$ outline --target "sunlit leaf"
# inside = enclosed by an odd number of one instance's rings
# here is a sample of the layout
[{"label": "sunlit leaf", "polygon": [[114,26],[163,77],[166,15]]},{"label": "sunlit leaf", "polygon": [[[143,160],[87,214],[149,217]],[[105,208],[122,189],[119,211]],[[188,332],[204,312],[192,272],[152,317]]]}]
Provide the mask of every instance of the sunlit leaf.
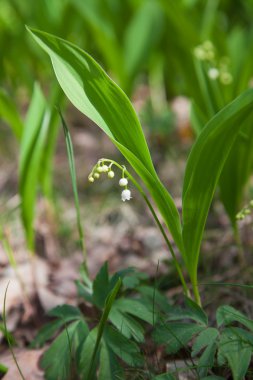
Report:
[{"label": "sunlit leaf", "polygon": [[181,232],[181,225],[178,211],[170,195],[160,181],[154,169],[145,138],[138,119],[134,110],[129,100],[119,87],[110,79],[96,62],[86,53],[74,45],[59,38],[37,30],[30,29],[31,34],[43,49],[49,54],[58,80],[64,92],[75,106],[98,125],[108,136],[130,163],[136,172],[141,178],[150,192],[169,228],[177,245],[183,251],[182,237]]},{"label": "sunlit leaf", "polygon": [[183,190],[183,237],[185,248],[185,258],[188,270],[191,277],[192,283],[197,284],[197,271],[199,252],[206,220],[211,202],[221,173],[227,158],[239,133],[244,121],[252,115],[253,95],[253,90],[251,89],[244,93],[214,116],[208,123],[200,134],[192,149],[188,159],[185,174]]}]

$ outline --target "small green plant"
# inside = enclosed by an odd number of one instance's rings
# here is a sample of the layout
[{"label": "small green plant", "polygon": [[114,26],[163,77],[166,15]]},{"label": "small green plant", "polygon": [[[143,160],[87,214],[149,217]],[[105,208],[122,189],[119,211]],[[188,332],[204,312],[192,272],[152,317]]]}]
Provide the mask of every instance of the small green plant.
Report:
[{"label": "small green plant", "polygon": [[[216,327],[209,326],[207,316],[201,308],[188,299],[185,308],[176,308],[162,318],[154,332],[153,336],[157,344],[161,344],[165,346],[166,352],[171,355],[175,355],[181,350],[187,353],[187,365],[181,370],[184,372],[194,372],[196,379],[226,379],[227,368],[229,367],[234,380],[240,380],[244,379],[247,373],[253,353],[253,321],[248,318],[243,314],[230,306],[220,306],[216,313]],[[178,378],[176,373],[174,379]]]},{"label": "small green plant", "polygon": [[[107,135],[125,157],[150,193],[183,258],[185,266],[189,275],[194,296],[197,303],[201,304],[198,287],[198,265],[201,243],[206,220],[212,199],[223,168],[243,125],[245,120],[252,116],[253,92],[251,88],[225,107],[208,122],[195,143],[187,161],[184,179],[182,202],[182,223],[179,213],[171,196],[160,180],[154,168],[141,126],[136,114],[129,100],[117,85],[110,79],[96,62],[90,56],[75,45],[49,34],[36,30],[28,30],[39,44],[50,56],[58,80],[63,90],[76,107],[98,125]],[[146,194],[145,199],[164,237],[172,256],[186,294],[191,294],[184,278],[183,270],[175,255],[173,248]],[[145,195],[142,186],[138,184],[138,188]]]},{"label": "small green plant", "polygon": [[[201,131],[209,118],[219,111],[243,91],[249,87],[252,70],[247,53],[242,64],[241,57],[243,53],[240,53],[242,46],[244,52],[248,50],[251,51],[251,44],[246,48],[248,42],[248,36],[239,29],[229,36],[226,49],[227,55],[220,56],[212,41],[207,41],[195,48],[194,53],[195,57],[194,60],[196,73],[201,93],[201,98],[194,97],[191,114],[192,118],[192,124],[198,134]],[[235,141],[234,146],[229,155],[223,168],[219,182],[220,198],[231,221],[236,236],[238,236],[236,215],[240,209],[242,202],[244,191],[250,177],[253,160],[252,150],[253,142],[253,133],[250,116],[243,121],[240,132]],[[244,77],[238,75],[243,69]]]},{"label": "small green plant", "polygon": [[[78,379],[88,380],[99,379],[123,379],[125,369],[129,366],[137,370],[144,367],[145,360],[138,344],[144,343],[144,329],[143,322],[153,325],[156,320],[156,315],[149,297],[147,288],[141,286],[141,281],[145,275],[137,272],[130,268],[118,272],[110,277],[108,273],[108,266],[105,262],[92,283],[88,278],[84,266],[81,270],[81,279],[76,282],[78,294],[85,304],[81,303],[79,308],[68,305],[57,306],[47,314],[55,319],[43,327],[37,336],[32,345],[36,347],[40,346],[53,337],[61,329],[62,331],[44,354],[41,363],[47,380],[59,378],[63,380]],[[139,287],[139,296],[135,296],[134,291]],[[96,377],[97,369],[99,373]]]},{"label": "small green plant", "polygon": [[58,85],[54,86],[52,90],[52,97],[48,102],[45,98],[39,85],[35,83],[30,103],[24,121],[20,117],[14,103],[5,91],[0,90],[0,117],[5,120],[12,130],[20,145],[19,166],[19,182],[20,210],[21,218],[25,231],[27,246],[30,251],[34,253],[35,247],[34,221],[38,188],[40,188],[45,198],[52,204],[53,196],[52,163],[56,141],[58,133],[58,123],[57,112],[55,108],[55,103],[61,102],[62,97],[62,93]]}]

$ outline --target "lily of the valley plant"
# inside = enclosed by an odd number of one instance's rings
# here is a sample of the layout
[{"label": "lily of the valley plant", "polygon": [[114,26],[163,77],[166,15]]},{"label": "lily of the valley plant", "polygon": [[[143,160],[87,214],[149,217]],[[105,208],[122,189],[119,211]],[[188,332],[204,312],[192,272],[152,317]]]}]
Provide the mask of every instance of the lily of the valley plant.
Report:
[{"label": "lily of the valley plant", "polygon": [[[245,120],[253,116],[253,89],[249,89],[211,118],[202,130],[193,146],[186,165],[182,195],[182,217],[179,213],[174,201],[169,192],[161,182],[154,168],[148,147],[138,118],[128,98],[123,92],[107,75],[92,57],[76,46],[66,41],[44,32],[32,29],[28,29],[35,40],[50,56],[55,73],[59,83],[66,95],[76,108],[98,125],[108,136],[127,160],[138,177],[138,180],[125,170],[125,173],[141,193],[149,207],[172,255],[177,270],[185,293],[190,294],[191,290],[197,303],[201,304],[198,286],[198,264],[202,238],[208,213],[218,181],[227,158],[236,141]],[[171,237],[183,259],[184,265],[191,282],[191,288],[187,284],[183,269],[176,258],[174,250],[170,241]],[[89,178],[91,182],[99,175],[100,171],[107,172],[109,166],[104,162],[100,170],[96,170]],[[123,190],[122,200],[128,200],[132,196],[128,188]],[[160,213],[159,217],[155,212],[149,198],[155,203]],[[161,217],[169,232],[165,231],[161,223]],[[149,194],[150,198],[146,195],[146,190]]]}]

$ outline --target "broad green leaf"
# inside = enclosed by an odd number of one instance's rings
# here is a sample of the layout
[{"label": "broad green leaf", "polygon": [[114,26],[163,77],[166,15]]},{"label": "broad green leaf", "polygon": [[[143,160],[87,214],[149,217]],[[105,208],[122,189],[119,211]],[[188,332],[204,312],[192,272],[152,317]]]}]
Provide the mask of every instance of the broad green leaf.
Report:
[{"label": "broad green leaf", "polygon": [[173,307],[168,311],[167,316],[167,321],[173,321],[185,320],[189,319],[201,324],[202,325],[207,326],[208,322],[208,319],[206,314],[202,308],[193,301],[190,299],[186,297],[186,308],[177,307]]},{"label": "broad green leaf", "polygon": [[130,78],[134,76],[142,64],[147,60],[152,49],[159,39],[164,25],[164,16],[159,3],[151,0],[148,0],[142,3],[130,22],[126,30],[124,41],[124,58],[125,70]]},{"label": "broad green leaf", "polygon": [[211,341],[206,348],[199,359],[198,364],[198,373],[201,379],[204,375],[205,377],[208,373],[208,370],[212,368],[214,364],[215,354],[217,350],[217,346],[215,342]]},{"label": "broad green leaf", "polygon": [[22,135],[23,129],[23,123],[15,106],[8,95],[1,89],[0,90],[0,119],[2,119],[6,121],[12,129],[14,133],[18,140],[20,140]]},{"label": "broad green leaf", "polygon": [[208,323],[208,318],[206,314],[202,308],[192,300],[191,299],[186,297],[186,304],[188,311],[188,315],[190,316],[191,314],[191,318],[196,321],[201,323],[202,324],[207,325]]},{"label": "broad green leaf", "polygon": [[53,321],[46,324],[41,328],[36,336],[32,342],[30,346],[33,347],[37,348],[40,347],[56,333],[65,323],[63,320],[58,320],[60,319]]},{"label": "broad green leaf", "polygon": [[240,337],[234,332],[232,328],[226,328],[222,333],[219,344],[219,356],[224,357],[232,371],[233,376],[233,380],[239,380],[243,379],[247,372],[250,362],[252,354],[252,347],[242,341]]},{"label": "broad green leaf", "polygon": [[229,216],[232,224],[234,226],[236,222],[236,215],[242,206],[241,203],[244,188],[252,171],[253,161],[253,129],[251,120],[247,120],[242,127],[240,132],[228,157],[223,169],[219,183],[220,191],[220,197]]},{"label": "broad green leaf", "polygon": [[82,314],[78,308],[70,305],[64,304],[65,305],[61,305],[57,306],[49,311],[47,314],[51,317],[55,317],[63,320],[66,322],[73,320],[82,318]]},{"label": "broad green leaf", "polygon": [[76,330],[80,322],[78,321],[68,326],[54,341],[48,350],[44,354],[41,362],[41,366],[45,371],[45,376],[46,380],[69,380],[70,376],[72,364],[72,352],[74,348],[73,345],[73,338]]},{"label": "broad green leaf", "polygon": [[242,328],[237,327],[233,327],[231,328],[233,332],[242,342],[251,346],[253,352],[253,334],[249,332],[249,331]]},{"label": "broad green leaf", "polygon": [[120,277],[123,283],[124,278],[129,274],[130,274],[134,273],[134,269],[130,267],[127,268],[123,269],[118,271],[111,276],[109,283],[109,290],[112,290],[119,279]]},{"label": "broad green leaf", "polygon": [[92,297],[94,302],[97,307],[102,308],[104,307],[105,301],[108,295],[109,289],[109,281],[108,264],[106,261],[96,276],[96,277],[93,282],[93,295]]},{"label": "broad green leaf", "polygon": [[226,380],[224,377],[213,375],[209,376],[206,377],[200,379],[202,380]]},{"label": "broad green leaf", "polygon": [[60,106],[63,102],[64,95],[61,89],[57,83],[49,90],[52,94],[50,98],[47,101],[49,109],[50,107],[51,115],[43,155],[41,162],[40,175],[40,184],[42,189],[43,195],[49,199],[53,200],[53,177],[54,163],[53,163],[56,144],[60,125],[59,120],[58,112],[55,106],[57,105]]},{"label": "broad green leaf", "polygon": [[[98,335],[98,327],[97,327],[90,331],[90,332],[81,347],[78,352],[78,369],[82,380],[92,380],[94,377],[98,362],[98,355],[99,351],[96,352],[94,358],[94,352]],[[90,366],[93,361],[92,369],[90,371]]]},{"label": "broad green leaf", "polygon": [[50,113],[47,109],[45,99],[38,85],[35,85],[32,99],[24,125],[24,130],[22,135],[20,156],[19,179],[19,189],[21,200],[21,216],[25,229],[28,248],[33,252],[34,246],[34,237],[33,224],[35,204],[41,159],[42,159],[45,143],[47,133],[50,120]]},{"label": "broad green leaf", "polygon": [[197,284],[197,270],[200,247],[207,216],[212,199],[221,173],[227,158],[231,150],[240,130],[246,119],[252,116],[253,94],[253,90],[251,89],[244,93],[215,115],[207,124],[199,136],[192,149],[188,159],[185,174],[183,190],[183,237],[185,252],[185,260],[192,283]]},{"label": "broad green leaf", "polygon": [[197,334],[201,332],[205,328],[192,323],[174,322],[164,323],[156,328],[153,335],[156,342],[160,344],[164,344],[166,347],[166,352],[170,354],[177,353],[181,348],[186,347],[188,342]]},{"label": "broad green leaf", "polygon": [[202,331],[196,338],[192,348],[192,355],[193,357],[197,355],[203,348],[211,344],[215,341],[219,334],[219,332],[217,329],[212,327],[208,327],[208,328]]},{"label": "broad green leaf", "polygon": [[115,354],[113,352],[107,345],[105,341],[103,340],[102,342],[99,361],[99,369],[98,380],[114,380],[125,379],[122,368],[119,364]]},{"label": "broad green leaf", "polygon": [[240,312],[234,308],[230,306],[226,305],[222,305],[224,306],[219,307],[216,313],[216,318],[218,326],[224,325],[225,327],[233,322],[238,322],[245,326],[250,330],[253,331],[253,320],[250,319]]},{"label": "broad green leaf", "polygon": [[141,285],[137,288],[138,292],[142,295],[142,301],[146,306],[148,309],[153,311],[153,309],[157,315],[161,311],[167,314],[172,312],[174,310],[174,306],[172,306],[169,302],[168,298],[157,289],[153,288],[155,287]]},{"label": "broad green leaf", "polygon": [[154,324],[153,323],[156,319],[156,315],[152,312],[143,304],[140,301],[132,299],[120,298],[121,299],[117,299],[114,303],[114,307],[118,309],[118,310],[122,312],[127,313],[145,321],[150,324]]},{"label": "broad green leaf", "polygon": [[118,331],[110,326],[107,326],[105,330],[104,338],[108,346],[115,354],[117,356],[126,363],[131,366],[136,367],[143,365],[143,358],[141,354],[140,355],[140,350],[137,344],[126,338]]},{"label": "broad green leaf", "polygon": [[129,100],[119,87],[110,79],[96,62],[86,53],[74,45],[55,36],[33,29],[28,30],[41,47],[49,54],[58,80],[63,90],[72,103],[83,113],[99,126],[108,136],[126,158],[143,181],[150,192],[160,211],[176,243],[181,251],[183,251],[180,217],[177,209],[170,195],[158,178],[154,168],[143,132],[140,123],[134,110]]},{"label": "broad green leaf", "polygon": [[143,342],[144,340],[144,329],[139,322],[131,316],[121,312],[117,307],[113,305],[110,314],[109,318],[112,323],[126,338],[130,339],[131,337],[137,341],[138,342]]},{"label": "broad green leaf", "polygon": [[92,295],[89,288],[79,280],[75,280],[77,281],[75,282],[78,294],[78,296],[83,298],[87,301],[93,304],[93,300]]}]

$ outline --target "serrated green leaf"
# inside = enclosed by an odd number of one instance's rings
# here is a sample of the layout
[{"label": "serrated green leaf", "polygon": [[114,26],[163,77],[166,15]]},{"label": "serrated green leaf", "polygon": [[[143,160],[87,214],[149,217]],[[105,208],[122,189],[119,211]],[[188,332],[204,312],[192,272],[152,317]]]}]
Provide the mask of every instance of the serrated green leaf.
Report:
[{"label": "serrated green leaf", "polygon": [[121,333],[110,326],[107,326],[105,330],[104,338],[109,348],[122,360],[129,365],[134,367],[138,367],[143,365],[144,361],[142,355],[140,354],[140,350],[137,344],[130,340],[124,337]]},{"label": "serrated green leaf", "polygon": [[119,364],[115,354],[108,347],[104,340],[102,342],[99,361],[99,369],[98,380],[117,380],[121,379],[124,380],[125,378],[123,371],[120,365]]},{"label": "serrated green leaf", "polygon": [[[69,325],[65,329],[54,341],[48,350],[44,354],[41,361],[41,366],[45,371],[45,376],[46,380],[69,380],[72,368],[72,362],[75,351],[77,347],[74,347],[73,340],[74,335],[78,327],[81,322],[77,321]],[[81,338],[85,339],[85,335]]]},{"label": "serrated green leaf", "polygon": [[141,178],[149,190],[161,213],[178,247],[183,251],[180,217],[178,211],[172,198],[158,178],[153,166],[149,151],[138,119],[129,100],[123,92],[109,78],[94,60],[86,53],[74,45],[59,38],[37,30],[31,29],[29,31],[42,48],[48,53],[51,58],[57,78],[64,92],[75,106],[98,125],[108,136],[130,163],[136,172]]},{"label": "serrated green leaf", "polygon": [[245,326],[252,331],[253,331],[253,321],[251,320],[243,314],[234,308],[230,306],[226,305],[222,305],[224,306],[219,307],[216,313],[216,318],[218,327],[219,326],[223,325],[227,326],[233,322],[238,322]]},{"label": "serrated green leaf", "polygon": [[197,337],[193,345],[192,350],[192,354],[191,352],[192,357],[196,356],[204,347],[211,345],[215,341],[219,334],[219,332],[216,328],[208,327],[208,328],[202,331]]},{"label": "serrated green leaf", "polygon": [[114,306],[116,308],[122,312],[127,313],[145,321],[150,324],[153,324],[154,321],[156,321],[156,315],[152,312],[143,304],[140,301],[132,299],[120,298],[115,301]]},{"label": "serrated green leaf", "polygon": [[111,310],[110,313],[109,318],[112,323],[125,337],[130,339],[131,337],[138,342],[143,342],[144,340],[144,329],[137,320],[136,320],[129,315],[125,315],[127,314],[121,312],[117,307],[118,306],[113,305]]},{"label": "serrated green leaf", "polygon": [[80,310],[78,308],[71,305],[63,304],[65,305],[59,305],[52,309],[47,313],[48,315],[49,316],[59,318],[65,321],[66,322],[73,320],[82,318],[82,314]]},{"label": "serrated green leaf", "polygon": [[238,339],[240,339],[243,343],[247,344],[253,348],[253,334],[252,334],[247,330],[237,327],[232,327],[233,332],[236,336],[237,334]]},{"label": "serrated green leaf", "polygon": [[134,273],[134,268],[130,267],[127,268],[122,270],[120,270],[113,274],[111,278],[110,279],[109,290],[112,290],[115,285],[120,277],[123,283],[124,278],[129,274]]},{"label": "serrated green leaf", "polygon": [[146,307],[153,312],[153,308],[157,314],[162,311],[162,312],[167,313],[166,314],[171,312],[174,310],[174,306],[173,306],[169,303],[168,298],[157,289],[153,288],[155,287],[141,285],[137,289],[140,293],[142,296],[142,302],[145,303]]},{"label": "serrated green leaf", "polygon": [[208,320],[207,316],[203,309],[190,299],[186,298],[186,308],[176,307],[175,306],[171,308],[168,312],[166,316],[166,320],[168,321],[187,320],[189,319],[201,324],[205,326],[207,326]]},{"label": "serrated green leaf", "polygon": [[78,296],[83,298],[87,301],[93,304],[93,298],[89,288],[79,280],[76,280],[75,283],[77,288]]},{"label": "serrated green leaf", "polygon": [[202,308],[196,303],[192,300],[190,298],[186,297],[186,306],[189,311],[188,310],[188,315],[191,315],[194,320],[203,324],[206,325],[208,324],[208,318],[206,314]]},{"label": "serrated green leaf", "polygon": [[131,276],[127,276],[123,278],[122,283],[123,281],[123,286],[127,289],[135,289],[140,283],[140,282],[139,278]]},{"label": "serrated green leaf", "polygon": [[253,90],[251,89],[241,95],[218,113],[209,121],[200,134],[192,149],[186,166],[183,190],[183,238],[185,250],[185,261],[193,284],[197,285],[197,270],[200,247],[207,216],[212,199],[221,173],[227,158],[232,148],[238,134],[245,120],[252,115],[253,94]]},{"label": "serrated green leaf", "polygon": [[238,335],[234,332],[232,328],[227,328],[222,332],[219,344],[219,356],[223,357],[227,362],[232,372],[233,380],[242,380],[246,374],[249,366],[252,355],[252,347],[248,343],[244,343]]},{"label": "serrated green leaf", "polygon": [[100,308],[103,308],[107,297],[109,292],[109,281],[108,264],[106,261],[103,266],[100,269],[93,282],[93,295],[92,297],[95,305]]},{"label": "serrated green leaf", "polygon": [[57,321],[53,321],[46,324],[41,328],[36,336],[32,342],[30,346],[32,347],[36,347],[36,348],[40,347],[58,331],[65,323],[65,321],[63,320],[55,320]]},{"label": "serrated green leaf", "polygon": [[153,336],[156,342],[160,344],[164,344],[166,347],[166,353],[172,354],[178,352],[181,348],[186,347],[188,342],[197,334],[203,331],[204,327],[195,324],[189,323],[185,323],[175,322],[173,323],[165,323],[158,326],[155,329]]},{"label": "serrated green leaf", "polygon": [[214,364],[215,354],[217,350],[217,344],[214,342],[213,342],[209,344],[203,352],[199,359],[198,364],[198,373],[201,379],[204,375],[205,377],[208,373],[208,370],[212,368]]},{"label": "serrated green leaf", "polygon": [[[96,327],[92,330],[91,330],[87,337],[78,351],[78,370],[81,375],[81,379],[84,380],[93,380],[95,373],[97,367],[99,354],[99,349],[96,353],[95,358],[94,356],[94,352],[96,345],[98,334],[98,327]],[[91,372],[90,370],[92,361],[93,361],[92,370]]]}]

